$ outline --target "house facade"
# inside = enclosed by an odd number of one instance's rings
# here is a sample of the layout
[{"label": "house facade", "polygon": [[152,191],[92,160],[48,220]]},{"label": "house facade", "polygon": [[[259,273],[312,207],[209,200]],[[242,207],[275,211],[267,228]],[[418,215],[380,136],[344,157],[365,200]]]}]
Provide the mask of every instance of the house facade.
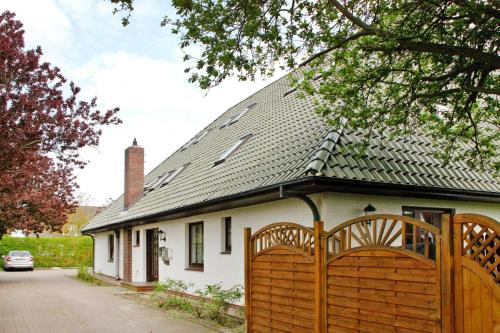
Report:
[{"label": "house facade", "polygon": [[441,213],[478,213],[500,220],[500,179],[472,170],[460,160],[444,166],[433,155],[435,151],[429,139],[422,135],[392,141],[383,135],[371,138],[367,151],[360,151],[358,145],[364,134],[348,130],[334,131],[315,113],[313,99],[300,99],[290,85],[289,78],[285,76],[228,110],[144,177],[144,149],[135,143],[125,151],[125,185],[124,194],[90,221],[81,231],[95,238],[94,268],[96,272],[133,282],[148,282],[171,278],[193,283],[197,289],[207,284],[222,282],[227,288],[244,282],[243,228],[251,227],[254,232],[271,223],[287,221],[312,226],[314,220],[321,219],[327,230],[349,219],[374,212],[412,216],[440,227]]}]

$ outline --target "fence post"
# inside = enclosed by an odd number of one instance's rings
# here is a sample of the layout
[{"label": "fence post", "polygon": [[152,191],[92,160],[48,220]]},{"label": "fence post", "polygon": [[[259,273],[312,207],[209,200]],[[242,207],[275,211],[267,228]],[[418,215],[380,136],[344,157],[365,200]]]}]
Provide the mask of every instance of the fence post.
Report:
[{"label": "fence post", "polygon": [[322,235],[324,226],[322,221],[314,221],[314,247],[315,269],[315,298],[314,296],[315,304],[315,333],[322,333],[323,324],[322,319],[323,319],[322,312],[322,290],[323,281],[322,267],[323,269],[322,261],[323,257],[322,244]]},{"label": "fence post", "polygon": [[251,243],[251,228],[244,228],[244,262],[245,268],[244,272],[245,276],[245,284],[244,288],[245,298],[245,310],[246,328],[246,332],[249,333],[251,332],[251,289],[251,258],[252,254]]},{"label": "fence post", "polygon": [[449,214],[443,214],[441,220],[441,226],[442,232],[441,236],[442,242],[442,247],[441,261],[442,265],[441,270],[441,291],[442,299],[441,304],[442,332],[453,332],[454,320],[453,321],[454,313],[454,291],[453,278],[454,274],[453,245],[453,215]]}]

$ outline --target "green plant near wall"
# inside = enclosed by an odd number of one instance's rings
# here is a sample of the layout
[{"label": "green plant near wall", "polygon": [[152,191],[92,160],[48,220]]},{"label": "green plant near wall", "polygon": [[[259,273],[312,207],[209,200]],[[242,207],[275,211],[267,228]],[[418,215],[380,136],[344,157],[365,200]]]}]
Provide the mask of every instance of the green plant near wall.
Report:
[{"label": "green plant near wall", "polygon": [[29,237],[24,238],[8,237],[4,236],[0,241],[0,255],[6,255],[9,251],[16,250],[25,250],[30,251],[34,259],[35,267],[69,267],[92,266],[93,251],[91,238],[86,236],[76,237],[33,238]]}]

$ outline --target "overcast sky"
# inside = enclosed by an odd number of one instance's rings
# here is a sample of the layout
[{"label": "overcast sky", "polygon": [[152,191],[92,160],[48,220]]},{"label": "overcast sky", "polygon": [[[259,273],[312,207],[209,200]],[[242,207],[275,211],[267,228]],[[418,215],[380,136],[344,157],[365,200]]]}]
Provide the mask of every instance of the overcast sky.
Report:
[{"label": "overcast sky", "polygon": [[220,114],[249,95],[268,84],[273,80],[245,83],[230,79],[208,93],[187,82],[177,37],[171,34],[168,28],[160,27],[160,21],[165,14],[171,14],[170,0],[137,0],[134,4],[135,9],[129,27],[121,27],[120,17],[112,14],[113,6],[104,0],[1,0],[0,7],[1,12],[7,9],[14,12],[24,25],[26,46],[30,48],[40,45],[44,52],[44,59],[61,68],[63,74],[82,88],[82,98],[98,97],[98,108],[103,110],[117,106],[121,108],[119,116],[124,121],[120,126],[105,128],[99,147],[85,149],[82,154],[90,162],[86,168],[78,173],[79,192],[91,197],[90,204],[102,205],[110,198],[116,199],[123,191],[123,152],[136,136],[140,145],[145,148],[145,171],[148,172]]}]

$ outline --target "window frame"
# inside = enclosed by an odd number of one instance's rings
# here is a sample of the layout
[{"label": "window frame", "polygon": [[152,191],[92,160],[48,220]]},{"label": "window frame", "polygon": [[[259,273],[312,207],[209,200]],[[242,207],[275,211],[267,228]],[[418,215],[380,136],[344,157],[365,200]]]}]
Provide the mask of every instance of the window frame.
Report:
[{"label": "window frame", "polygon": [[252,136],[252,134],[249,134],[241,138],[229,148],[215,161],[214,166],[215,166],[219,165],[223,163],[230,157],[240,149],[242,145],[246,143]]},{"label": "window frame", "polygon": [[139,229],[140,230],[135,230],[134,239],[134,247],[140,247],[140,238],[141,230]]},{"label": "window frame", "polygon": [[114,262],[114,246],[115,238],[114,234],[108,234],[108,262]]},{"label": "window frame", "polygon": [[[221,235],[222,239],[221,246],[221,254],[231,254],[232,250],[232,216],[222,217],[222,226]],[[228,227],[229,224],[229,229]]]},{"label": "window frame", "polygon": [[[189,249],[188,254],[188,268],[186,269],[192,270],[196,270],[203,271],[204,267],[204,225],[203,221],[198,222],[188,223],[188,245]],[[201,235],[202,235],[201,239],[202,251],[201,255],[202,261],[201,263],[192,261],[192,245],[193,239],[192,228],[199,225],[201,225]]]},{"label": "window frame", "polygon": [[[443,214],[452,214],[456,211],[455,210],[454,208],[432,207],[416,206],[402,206],[401,211],[403,216],[406,216],[411,217],[424,222],[429,223],[424,221],[421,219],[422,213],[427,212]],[[405,215],[406,212],[412,212],[414,216]],[[434,226],[440,229],[441,229],[441,225],[439,222],[439,225]],[[432,225],[434,224],[428,223]]]}]

